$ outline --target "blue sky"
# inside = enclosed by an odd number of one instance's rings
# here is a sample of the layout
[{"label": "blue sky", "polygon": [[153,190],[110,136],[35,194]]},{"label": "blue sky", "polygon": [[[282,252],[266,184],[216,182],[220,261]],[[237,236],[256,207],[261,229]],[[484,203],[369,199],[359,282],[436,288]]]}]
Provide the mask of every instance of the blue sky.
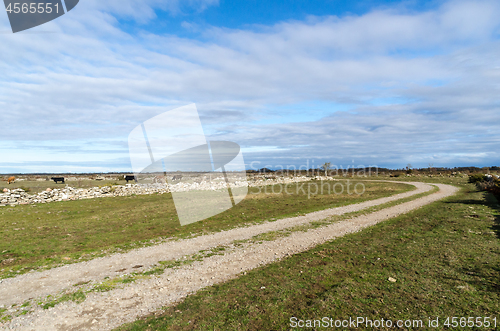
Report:
[{"label": "blue sky", "polygon": [[310,16],[330,16],[363,15],[375,9],[391,8],[400,6],[412,11],[435,7],[439,2],[432,1],[358,1],[321,0],[313,1],[304,0],[278,1],[255,0],[240,1],[222,1],[208,2],[206,6],[193,6],[193,2],[180,2],[178,9],[173,12],[164,10],[155,10],[156,17],[147,23],[139,26],[133,21],[121,19],[121,24],[130,32],[144,29],[153,33],[166,33],[184,37],[197,38],[199,34],[191,30],[184,28],[182,23],[187,23],[199,26],[201,28],[209,28],[213,26],[231,29],[258,29],[259,26],[268,27],[280,22],[294,20],[301,21]]},{"label": "blue sky", "polygon": [[275,167],[330,162],[338,166],[361,165],[401,168],[410,162],[414,167],[441,166],[483,166],[500,165],[500,93],[500,3],[495,1],[309,1],[125,0],[80,0],[79,5],[63,17],[24,32],[11,34],[6,12],[0,13],[0,121],[0,173],[35,172],[90,172],[131,171],[127,142],[128,134],[143,121],[176,107],[196,102],[206,134],[212,139],[235,141],[241,145],[247,165]]}]

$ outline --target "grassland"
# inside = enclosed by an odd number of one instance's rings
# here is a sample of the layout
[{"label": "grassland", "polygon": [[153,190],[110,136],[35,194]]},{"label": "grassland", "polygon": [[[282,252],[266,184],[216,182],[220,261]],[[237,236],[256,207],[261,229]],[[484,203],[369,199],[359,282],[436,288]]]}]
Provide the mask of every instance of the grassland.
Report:
[{"label": "grassland", "polygon": [[457,179],[462,189],[459,194],[382,223],[358,233],[346,236],[284,260],[252,271],[226,283],[211,287],[188,297],[181,303],[133,323],[119,327],[120,331],[156,330],[291,330],[290,318],[295,317],[303,320],[324,318],[345,319],[361,316],[369,319],[420,320],[427,326],[428,318],[439,318],[441,329],[447,317],[488,317],[497,319],[497,327],[475,328],[482,330],[498,329],[500,306],[500,206],[497,200],[489,194],[476,191],[475,187]]},{"label": "grassland", "polygon": [[[35,269],[52,267],[64,263],[72,263],[157,242],[166,238],[182,238],[231,228],[250,223],[256,223],[338,206],[369,200],[406,191],[411,189],[410,185],[372,182],[367,182],[365,193],[361,195],[351,194],[328,194],[325,187],[324,194],[308,195],[307,190],[302,191],[294,185],[288,185],[288,194],[276,187],[268,187],[267,192],[284,192],[280,194],[267,194],[263,191],[253,188],[247,198],[235,207],[227,211],[206,220],[181,227],[177,218],[175,208],[170,194],[104,198],[85,200],[56,202],[47,204],[0,207],[0,278],[11,277]],[[350,181],[353,186],[357,181]],[[333,186],[336,181],[328,184]]]}]

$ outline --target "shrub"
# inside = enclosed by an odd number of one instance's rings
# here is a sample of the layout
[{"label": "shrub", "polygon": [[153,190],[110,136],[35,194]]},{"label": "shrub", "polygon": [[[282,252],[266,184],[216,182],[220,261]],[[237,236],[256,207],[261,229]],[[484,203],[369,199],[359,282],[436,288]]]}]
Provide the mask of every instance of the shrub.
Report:
[{"label": "shrub", "polygon": [[483,174],[475,174],[473,175],[469,175],[469,180],[468,178],[469,183],[476,183],[484,181],[486,181],[486,176]]},{"label": "shrub", "polygon": [[488,184],[486,188],[485,189],[490,192],[494,194],[497,199],[499,199],[500,197],[500,181],[499,179],[495,179],[491,182],[488,182]]},{"label": "shrub", "polygon": [[493,182],[485,181],[478,181],[477,183],[476,181],[476,186],[479,190],[483,191],[487,190],[489,191],[495,184]]},{"label": "shrub", "polygon": [[494,177],[481,174],[477,174],[469,176],[469,183],[475,183],[478,190],[483,191],[487,191],[493,194],[500,202],[500,179]]}]

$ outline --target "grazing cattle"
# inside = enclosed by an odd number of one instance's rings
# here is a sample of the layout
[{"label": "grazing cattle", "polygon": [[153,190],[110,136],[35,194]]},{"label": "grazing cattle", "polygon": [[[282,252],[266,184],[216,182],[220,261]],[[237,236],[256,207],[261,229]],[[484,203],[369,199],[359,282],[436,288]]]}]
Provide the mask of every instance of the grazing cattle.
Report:
[{"label": "grazing cattle", "polygon": [[8,183],[9,184],[15,181],[15,177],[13,176],[12,176],[7,179]]},{"label": "grazing cattle", "polygon": [[131,180],[135,180],[133,181],[137,182],[137,180],[135,176],[133,175],[125,175],[124,178],[127,182],[127,183]]},{"label": "grazing cattle", "polygon": [[57,184],[59,182],[65,183],[64,178],[65,177],[51,177],[51,181],[52,180]]}]

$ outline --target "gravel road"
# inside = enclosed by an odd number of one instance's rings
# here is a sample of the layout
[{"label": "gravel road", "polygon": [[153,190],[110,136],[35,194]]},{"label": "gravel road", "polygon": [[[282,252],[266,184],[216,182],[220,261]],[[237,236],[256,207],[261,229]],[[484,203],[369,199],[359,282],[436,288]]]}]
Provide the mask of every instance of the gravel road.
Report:
[{"label": "gravel road", "polygon": [[202,288],[236,277],[243,272],[305,250],[324,242],[359,230],[454,194],[458,189],[450,185],[438,184],[439,192],[408,202],[304,232],[294,232],[286,237],[281,237],[273,241],[265,241],[261,244],[247,243],[237,246],[230,245],[235,240],[249,239],[258,234],[285,229],[318,220],[322,220],[334,215],[340,215],[411,196],[432,189],[431,185],[415,182],[411,182],[417,189],[409,192],[352,205],[320,211],[301,216],[230,230],[183,240],[173,241],[85,262],[73,264],[40,272],[35,272],[4,280],[0,284],[0,305],[8,307],[15,303],[19,304],[29,299],[42,297],[55,294],[80,282],[96,281],[134,271],[133,266],[142,265],[145,270],[159,261],[172,260],[204,250],[222,245],[233,247],[223,255],[215,255],[177,269],[168,269],[161,275],[139,280],[124,287],[107,292],[89,292],[84,302],[79,304],[69,301],[61,303],[52,308],[45,310],[38,307],[31,313],[16,317],[11,321],[0,327],[7,330],[110,330],[126,322],[130,322],[163,306],[170,305],[178,301]]}]

